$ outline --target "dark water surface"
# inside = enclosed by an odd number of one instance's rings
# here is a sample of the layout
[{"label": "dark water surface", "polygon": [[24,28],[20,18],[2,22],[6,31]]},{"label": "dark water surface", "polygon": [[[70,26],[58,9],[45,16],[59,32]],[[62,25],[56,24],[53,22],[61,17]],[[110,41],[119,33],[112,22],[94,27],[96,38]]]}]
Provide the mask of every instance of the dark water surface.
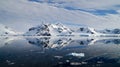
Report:
[{"label": "dark water surface", "polygon": [[94,38],[74,37],[0,37],[0,67],[108,67],[120,67],[120,38]]}]

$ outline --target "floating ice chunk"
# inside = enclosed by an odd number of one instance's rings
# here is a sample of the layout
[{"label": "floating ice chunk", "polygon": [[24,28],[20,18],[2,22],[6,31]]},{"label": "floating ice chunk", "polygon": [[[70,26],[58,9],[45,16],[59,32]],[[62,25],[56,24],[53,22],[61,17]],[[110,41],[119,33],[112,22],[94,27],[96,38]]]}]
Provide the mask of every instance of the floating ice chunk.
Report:
[{"label": "floating ice chunk", "polygon": [[74,65],[81,65],[81,63],[77,62],[72,62],[69,64]]},{"label": "floating ice chunk", "polygon": [[84,57],[86,55],[83,53],[71,53],[67,55],[78,57]]},{"label": "floating ice chunk", "polygon": [[9,64],[7,65],[11,65],[15,64],[15,63],[8,60],[5,61]]},{"label": "floating ice chunk", "polygon": [[53,57],[60,59],[64,57],[61,56],[55,56]]},{"label": "floating ice chunk", "polygon": [[66,62],[70,62],[70,60],[66,60]]}]

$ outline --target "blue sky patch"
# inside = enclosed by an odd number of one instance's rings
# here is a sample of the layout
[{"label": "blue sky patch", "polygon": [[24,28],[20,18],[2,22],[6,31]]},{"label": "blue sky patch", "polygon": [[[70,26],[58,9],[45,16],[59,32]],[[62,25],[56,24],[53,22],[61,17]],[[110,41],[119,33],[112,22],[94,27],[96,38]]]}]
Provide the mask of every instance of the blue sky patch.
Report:
[{"label": "blue sky patch", "polygon": [[115,10],[114,10],[110,9],[112,10],[101,10],[89,11],[87,11],[96,15],[102,15],[113,14],[117,14],[119,13]]},{"label": "blue sky patch", "polygon": [[[78,10],[87,12],[97,15],[102,15],[113,14],[117,14],[119,13],[115,10],[111,9],[106,10],[102,10],[98,9],[100,10],[95,10],[91,11],[82,9],[78,9],[71,7],[64,7],[65,9],[72,10]],[[120,8],[120,5],[119,6]]]},{"label": "blue sky patch", "polygon": [[120,5],[116,5],[114,6],[120,8]]},{"label": "blue sky patch", "polygon": [[[90,11],[92,10],[86,10],[74,7],[68,6],[60,7],[62,6],[57,6],[55,7],[62,8],[69,10],[78,10],[91,13],[95,15],[101,15],[101,16],[109,14],[117,14],[119,13],[115,10],[111,9],[104,10],[98,9]],[[28,0],[31,1],[43,3],[45,1],[43,0]],[[46,2],[53,4],[55,3],[49,0]],[[120,7],[120,5],[116,5],[115,7]],[[61,4],[65,2],[60,3],[62,2],[58,3],[59,4]]]},{"label": "blue sky patch", "polygon": [[[65,9],[72,10],[78,10],[87,12],[97,15],[102,15],[113,14],[117,14],[119,13],[115,10],[110,9],[106,10],[95,10],[91,11],[82,9],[77,9],[70,7],[65,7]],[[120,5],[119,6],[120,8]]]}]

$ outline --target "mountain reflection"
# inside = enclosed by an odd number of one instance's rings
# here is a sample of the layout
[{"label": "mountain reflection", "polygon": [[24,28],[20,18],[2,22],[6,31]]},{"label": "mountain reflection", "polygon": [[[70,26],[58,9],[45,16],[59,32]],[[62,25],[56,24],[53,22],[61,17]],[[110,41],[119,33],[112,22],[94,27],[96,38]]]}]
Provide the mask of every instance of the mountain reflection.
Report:
[{"label": "mountain reflection", "polygon": [[61,48],[67,45],[71,42],[72,42],[72,39],[70,38],[54,38],[54,39],[50,37],[43,37],[39,38],[26,38],[30,44],[43,47],[44,48]]},{"label": "mountain reflection", "polygon": [[72,46],[69,44],[76,45],[80,45],[78,46],[82,45],[80,46],[84,45],[82,46],[90,45],[94,45],[98,43],[108,44],[112,44],[119,45],[120,43],[120,39],[103,39],[89,38],[81,38],[77,39],[68,37],[69,38],[63,37],[64,38],[59,38],[45,37],[42,37],[38,38],[25,38],[28,40],[29,44],[35,45],[38,46],[45,48],[59,48],[57,49],[63,48],[67,46]]},{"label": "mountain reflection", "polygon": [[102,39],[104,40],[99,40],[96,42],[101,42],[105,44],[116,44],[116,45],[120,44],[120,39]]},{"label": "mountain reflection", "polygon": [[9,44],[18,37],[11,37],[3,36],[5,37],[0,37],[0,47],[2,47]]}]

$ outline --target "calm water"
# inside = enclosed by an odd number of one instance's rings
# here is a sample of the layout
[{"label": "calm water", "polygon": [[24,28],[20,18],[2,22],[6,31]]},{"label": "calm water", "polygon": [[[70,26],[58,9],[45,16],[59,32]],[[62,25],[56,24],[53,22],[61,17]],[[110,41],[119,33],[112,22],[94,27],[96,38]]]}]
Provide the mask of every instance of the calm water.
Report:
[{"label": "calm water", "polygon": [[77,37],[79,38],[71,37],[0,37],[0,67],[108,67],[120,67],[120,38],[91,38]]}]

